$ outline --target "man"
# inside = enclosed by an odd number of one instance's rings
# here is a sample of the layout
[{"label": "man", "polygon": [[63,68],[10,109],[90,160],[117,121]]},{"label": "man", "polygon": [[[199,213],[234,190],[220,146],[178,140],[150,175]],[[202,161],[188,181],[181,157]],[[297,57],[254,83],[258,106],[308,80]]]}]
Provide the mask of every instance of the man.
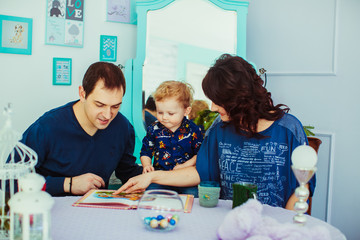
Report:
[{"label": "man", "polygon": [[133,154],[134,148],[134,129],[129,122],[119,111],[126,88],[125,80],[122,71],[114,64],[103,62],[97,62],[90,66],[84,76],[82,84],[79,88],[80,99],[49,111],[42,116],[24,132],[22,142],[37,152],[39,161],[35,167],[37,172],[46,178],[46,191],[54,196],[69,195],[82,195],[92,189],[107,188],[110,177],[114,169],[116,175],[123,183],[131,177],[142,173],[142,167],[136,164]]}]

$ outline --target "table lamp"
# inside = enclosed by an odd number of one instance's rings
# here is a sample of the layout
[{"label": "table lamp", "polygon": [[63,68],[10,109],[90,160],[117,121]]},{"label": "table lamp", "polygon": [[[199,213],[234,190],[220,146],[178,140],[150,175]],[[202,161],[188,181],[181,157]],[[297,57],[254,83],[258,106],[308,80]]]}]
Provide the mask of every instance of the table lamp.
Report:
[{"label": "table lamp", "polygon": [[50,211],[54,203],[54,199],[46,192],[41,190],[45,182],[44,176],[34,173],[29,173],[19,179],[19,186],[21,190],[17,193],[9,200],[10,212],[10,240],[20,239],[25,240],[50,240],[50,222],[51,220]]},{"label": "table lamp", "polygon": [[306,201],[309,196],[309,190],[305,186],[312,177],[316,171],[317,155],[316,151],[311,147],[307,145],[301,145],[296,147],[292,153],[291,157],[292,163],[292,169],[296,178],[300,185],[300,186],[295,189],[295,196],[299,199],[294,206],[294,210],[298,213],[293,217],[293,222],[297,224],[304,225],[306,222],[306,217],[304,213],[308,210],[308,205]]},{"label": "table lamp", "polygon": [[1,213],[0,214],[0,239],[8,239],[9,223],[9,217],[7,214],[7,199],[13,196],[16,188],[15,188],[18,178],[30,172],[35,172],[34,168],[37,162],[37,153],[19,141],[22,136],[12,129],[10,116],[11,112],[10,104],[4,109],[4,113],[6,120],[4,127],[0,131],[0,179],[1,183],[0,200],[1,205],[0,208]]}]

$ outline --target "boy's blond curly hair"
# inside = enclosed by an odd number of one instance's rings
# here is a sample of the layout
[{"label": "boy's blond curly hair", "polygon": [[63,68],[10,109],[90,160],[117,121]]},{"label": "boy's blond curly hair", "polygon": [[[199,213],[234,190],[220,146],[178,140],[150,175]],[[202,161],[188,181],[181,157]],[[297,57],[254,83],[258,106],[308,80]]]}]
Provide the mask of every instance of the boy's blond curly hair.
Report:
[{"label": "boy's blond curly hair", "polygon": [[190,107],[192,104],[194,91],[191,85],[188,83],[183,82],[179,81],[169,80],[171,81],[165,81],[160,84],[156,90],[153,96],[156,102],[157,101],[163,101],[167,98],[176,97],[179,102],[183,104],[184,108]]}]

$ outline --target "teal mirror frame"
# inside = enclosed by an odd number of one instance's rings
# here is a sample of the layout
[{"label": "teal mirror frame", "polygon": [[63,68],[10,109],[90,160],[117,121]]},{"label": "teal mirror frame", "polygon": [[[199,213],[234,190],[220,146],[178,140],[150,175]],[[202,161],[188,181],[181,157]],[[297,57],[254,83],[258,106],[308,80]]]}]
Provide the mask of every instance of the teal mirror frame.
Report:
[{"label": "teal mirror frame", "polygon": [[[147,22],[147,12],[160,9],[177,0],[143,0],[136,2],[137,24],[137,33],[136,58],[128,60],[125,66],[125,76],[127,84],[126,89],[126,93],[123,99],[124,104],[121,109],[121,113],[125,115],[133,125],[135,130],[135,145],[134,156],[137,157],[137,163],[140,163],[140,159],[139,154],[141,149],[142,141],[146,134],[143,121],[142,110],[142,87],[143,65],[145,60],[146,46]],[[235,11],[237,14],[237,37],[236,54],[246,59],[246,30],[248,9],[249,1],[227,0],[208,0],[212,3],[225,10]]]}]

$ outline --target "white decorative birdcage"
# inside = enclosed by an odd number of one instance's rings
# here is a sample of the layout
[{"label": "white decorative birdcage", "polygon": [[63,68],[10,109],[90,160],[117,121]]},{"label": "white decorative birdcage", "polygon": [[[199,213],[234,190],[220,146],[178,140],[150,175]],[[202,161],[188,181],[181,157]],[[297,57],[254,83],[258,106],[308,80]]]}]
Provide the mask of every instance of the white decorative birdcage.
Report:
[{"label": "white decorative birdcage", "polygon": [[19,141],[21,139],[21,135],[12,129],[10,116],[11,112],[10,105],[4,109],[5,121],[4,127],[0,131],[0,170],[1,192],[1,197],[0,201],[1,207],[0,211],[1,211],[0,239],[8,239],[10,217],[8,213],[7,200],[12,197],[18,188],[15,185],[20,177],[30,172],[35,172],[35,166],[38,158],[36,152]]}]

